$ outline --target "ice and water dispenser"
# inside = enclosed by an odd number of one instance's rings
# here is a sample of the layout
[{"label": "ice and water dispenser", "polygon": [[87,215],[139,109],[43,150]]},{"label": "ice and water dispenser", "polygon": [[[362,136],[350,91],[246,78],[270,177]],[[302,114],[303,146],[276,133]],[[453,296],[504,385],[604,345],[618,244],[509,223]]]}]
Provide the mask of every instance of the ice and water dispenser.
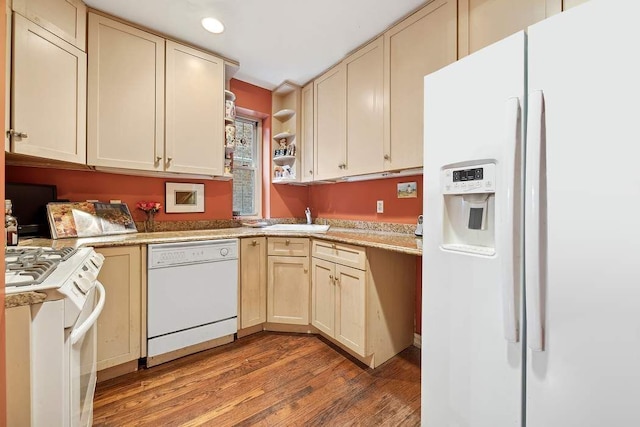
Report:
[{"label": "ice and water dispenser", "polygon": [[441,189],[444,200],[443,225],[443,249],[474,254],[491,256],[495,254],[495,163],[469,164],[465,162],[464,166],[447,165],[441,169]]}]

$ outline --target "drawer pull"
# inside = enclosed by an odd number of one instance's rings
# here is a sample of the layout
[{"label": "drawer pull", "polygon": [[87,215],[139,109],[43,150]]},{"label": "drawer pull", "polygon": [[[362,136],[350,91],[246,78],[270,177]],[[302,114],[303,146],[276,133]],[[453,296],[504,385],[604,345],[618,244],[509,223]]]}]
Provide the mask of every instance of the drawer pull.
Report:
[{"label": "drawer pull", "polygon": [[258,244],[256,240],[252,240],[252,246],[256,246]]},{"label": "drawer pull", "polygon": [[286,245],[289,245],[290,244],[290,240],[288,239],[286,239],[285,242]]},{"label": "drawer pull", "polygon": [[332,244],[331,247],[332,249],[336,249],[336,244]]}]

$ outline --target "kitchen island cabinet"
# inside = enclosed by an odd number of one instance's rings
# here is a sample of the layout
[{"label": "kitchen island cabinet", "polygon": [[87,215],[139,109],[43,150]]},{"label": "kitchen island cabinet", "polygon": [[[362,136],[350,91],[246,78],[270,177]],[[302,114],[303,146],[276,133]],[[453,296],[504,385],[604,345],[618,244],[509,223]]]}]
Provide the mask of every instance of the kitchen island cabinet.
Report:
[{"label": "kitchen island cabinet", "polygon": [[143,303],[146,299],[146,247],[136,246],[127,246],[123,247],[114,247],[96,248],[96,252],[101,253],[105,258],[102,268],[97,279],[104,285],[106,296],[106,302],[97,324],[97,370],[102,371],[108,368],[114,368],[108,371],[98,372],[98,380],[103,380],[115,375],[137,370],[139,358],[145,355],[144,349],[146,341],[146,309]]},{"label": "kitchen island cabinet", "polygon": [[312,324],[325,336],[374,369],[413,343],[414,318],[413,311],[406,308],[413,306],[415,299],[415,259],[410,256],[373,249],[366,249],[355,246],[334,243],[313,239],[312,244]]},{"label": "kitchen island cabinet", "polygon": [[309,263],[309,238],[285,238],[275,237],[268,239],[268,268],[267,291],[267,321],[273,323],[299,325],[309,325],[309,298],[310,294]]},{"label": "kitchen island cabinet", "polygon": [[266,237],[256,237],[254,238],[246,238],[240,239],[240,292],[239,329],[243,329],[259,325],[266,322],[267,293],[267,271],[266,267],[267,251]]}]

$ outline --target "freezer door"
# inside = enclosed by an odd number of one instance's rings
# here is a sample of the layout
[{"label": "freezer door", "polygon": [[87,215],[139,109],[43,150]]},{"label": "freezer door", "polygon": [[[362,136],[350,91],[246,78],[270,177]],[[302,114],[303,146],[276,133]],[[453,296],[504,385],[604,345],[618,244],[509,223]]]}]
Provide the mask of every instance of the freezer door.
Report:
[{"label": "freezer door", "polygon": [[640,4],[633,0],[593,0],[531,27],[528,32],[528,71],[530,102],[528,118],[526,204],[527,228],[526,241],[527,333],[532,349],[527,351],[526,427],[640,426],[640,270],[638,260],[640,193],[640,176],[636,171],[640,153],[638,126],[640,115],[640,64],[637,53],[640,37],[637,28]]},{"label": "freezer door", "polygon": [[[422,365],[422,424],[429,427],[458,426],[489,427],[520,427],[522,419],[522,342],[520,338],[521,312],[521,208],[522,114],[525,72],[525,34],[521,32],[425,77],[424,158],[424,197]],[[486,210],[486,219],[474,227],[468,204],[464,197],[445,193],[459,183],[465,170],[464,190],[474,194],[480,188],[486,189],[487,200],[476,201]],[[489,237],[480,233],[491,231],[495,234]],[[457,222],[448,228],[444,221]],[[491,170],[495,179],[486,179]]]}]

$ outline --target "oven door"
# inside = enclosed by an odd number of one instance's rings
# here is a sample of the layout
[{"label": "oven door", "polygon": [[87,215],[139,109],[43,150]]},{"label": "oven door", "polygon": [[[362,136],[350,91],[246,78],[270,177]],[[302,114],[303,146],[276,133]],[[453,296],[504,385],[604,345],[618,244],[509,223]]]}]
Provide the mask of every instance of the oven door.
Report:
[{"label": "oven door", "polygon": [[[96,328],[97,320],[104,306],[105,300],[105,291],[103,285],[97,281],[95,285],[87,295],[87,300],[69,336],[68,343],[70,370],[70,404],[71,426],[79,426],[83,427],[92,425],[93,411],[93,400],[97,376],[96,372],[97,352],[97,333]],[[98,295],[96,303],[96,290]]]}]

